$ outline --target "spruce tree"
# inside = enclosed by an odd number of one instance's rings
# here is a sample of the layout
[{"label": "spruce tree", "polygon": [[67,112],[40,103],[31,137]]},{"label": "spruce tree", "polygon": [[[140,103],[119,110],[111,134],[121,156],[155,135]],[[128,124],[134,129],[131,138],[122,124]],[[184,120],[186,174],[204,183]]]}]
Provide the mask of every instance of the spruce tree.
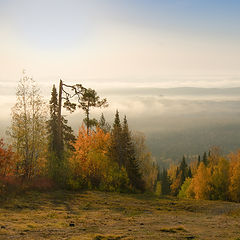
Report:
[{"label": "spruce tree", "polygon": [[204,152],[203,159],[204,160],[202,160],[205,166],[207,166],[208,162],[208,159],[207,154],[208,153]]},{"label": "spruce tree", "polygon": [[124,119],[122,131],[122,144],[123,152],[122,150],[123,156],[123,163],[126,168],[131,185],[136,189],[143,191],[144,189],[144,183],[142,179],[142,176],[139,170],[139,165],[136,158],[136,154],[134,144],[129,130],[126,116],[125,115]]},{"label": "spruce tree", "polygon": [[192,178],[192,172],[190,167],[188,167],[188,172],[187,177]]},{"label": "spruce tree", "polygon": [[63,147],[63,140],[59,138],[59,134],[58,117],[58,108],[57,91],[55,86],[54,84],[52,90],[51,95],[51,99],[49,103],[50,107],[50,118],[47,123],[48,123],[49,144],[48,148],[49,150],[49,152],[53,152],[59,157],[60,157]]},{"label": "spruce tree", "polygon": [[180,173],[181,175],[180,180],[180,184],[181,186],[184,182],[188,174],[188,168],[186,162],[185,156],[184,155],[180,165]]},{"label": "spruce tree", "polygon": [[[74,150],[72,144],[75,140],[75,136],[73,135],[73,131],[71,127],[67,125],[67,120],[61,115],[61,125],[59,127],[58,115],[59,111],[58,96],[57,91],[55,85],[53,85],[50,102],[49,101],[50,107],[50,118],[47,122],[48,128],[48,152],[49,150],[48,159],[48,163],[49,173],[56,181],[61,181],[62,175],[64,175],[65,163],[64,157],[65,153],[70,150]],[[61,127],[61,136],[59,133],[59,129]]]},{"label": "spruce tree", "polygon": [[111,142],[110,153],[113,160],[117,162],[120,167],[124,166],[123,156],[122,145],[122,127],[120,122],[119,113],[117,109],[115,116],[113,127],[111,133]]},{"label": "spruce tree", "polygon": [[160,183],[161,181],[161,185],[162,189],[161,187],[162,193],[163,195],[167,195],[170,194],[170,188],[171,182],[170,177],[169,177],[166,169],[163,169],[161,173],[160,171],[159,177]]},{"label": "spruce tree", "polygon": [[98,120],[98,122],[97,126],[103,130],[104,132],[105,133],[110,132],[111,128],[110,124],[107,122],[102,112],[99,122]]},{"label": "spruce tree", "polygon": [[50,152],[54,152],[57,156],[61,158],[65,150],[73,150],[73,148],[72,144],[76,139],[73,133],[73,129],[69,126],[67,125],[68,121],[68,120],[63,117],[65,116],[61,116],[61,118],[62,136],[59,136],[59,129],[60,127],[58,121],[58,113],[59,109],[58,100],[57,101],[58,96],[57,91],[55,85],[53,85],[51,96],[51,99],[49,103],[50,105],[50,118],[48,122],[49,145],[49,150]]},{"label": "spruce tree", "polygon": [[201,159],[200,155],[198,155],[198,158],[197,167],[200,165]]}]

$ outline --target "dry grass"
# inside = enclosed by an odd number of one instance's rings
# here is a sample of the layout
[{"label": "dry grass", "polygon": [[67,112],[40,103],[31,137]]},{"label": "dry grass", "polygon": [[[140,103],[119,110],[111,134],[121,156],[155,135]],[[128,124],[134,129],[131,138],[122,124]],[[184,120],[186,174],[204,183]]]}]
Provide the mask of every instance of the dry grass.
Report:
[{"label": "dry grass", "polygon": [[173,198],[163,199],[159,199],[150,195],[119,194],[115,193],[94,192],[94,191],[78,193],[63,191],[57,191],[49,193],[29,192],[23,195],[10,198],[6,201],[0,203],[0,240],[11,239],[44,239],[97,240],[116,240],[121,239],[125,240],[146,239],[178,240],[185,239],[207,240],[218,239],[235,240],[240,239],[240,223],[239,218],[240,204],[227,202],[215,201],[178,200]]}]

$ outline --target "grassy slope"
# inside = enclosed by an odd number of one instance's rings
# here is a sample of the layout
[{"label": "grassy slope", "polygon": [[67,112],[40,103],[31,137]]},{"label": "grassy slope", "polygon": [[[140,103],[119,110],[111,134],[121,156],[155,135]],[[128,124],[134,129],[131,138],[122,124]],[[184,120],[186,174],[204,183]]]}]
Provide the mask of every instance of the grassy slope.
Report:
[{"label": "grassy slope", "polygon": [[[50,193],[46,193],[30,192],[1,203],[0,208],[0,239],[69,239],[73,240],[80,239],[98,240],[103,239],[170,239],[202,239],[206,240],[219,239],[231,239],[235,240],[240,239],[240,204],[217,201],[201,201],[169,199],[159,199],[151,196],[96,192],[88,192],[78,193],[57,191]],[[70,222],[74,224],[74,227],[69,226]]]}]

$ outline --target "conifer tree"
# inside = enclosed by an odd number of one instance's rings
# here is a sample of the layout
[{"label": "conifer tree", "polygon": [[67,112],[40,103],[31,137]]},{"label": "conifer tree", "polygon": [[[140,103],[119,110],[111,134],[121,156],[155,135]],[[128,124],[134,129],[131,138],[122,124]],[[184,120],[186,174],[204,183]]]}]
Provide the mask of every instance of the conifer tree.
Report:
[{"label": "conifer tree", "polygon": [[159,173],[159,179],[161,183],[161,187],[162,193],[163,195],[167,195],[170,194],[170,188],[171,182],[170,177],[169,177],[166,169],[163,169],[162,172]]},{"label": "conifer tree", "polygon": [[186,162],[185,156],[184,155],[181,163],[180,166],[180,175],[181,173],[180,180],[180,185],[182,185],[186,178],[188,174],[188,168]]},{"label": "conifer tree", "polygon": [[99,128],[101,128],[104,132],[105,133],[110,132],[111,128],[110,124],[107,122],[102,112],[99,122],[98,120],[98,124],[97,124]]},{"label": "conifer tree", "polygon": [[[50,175],[56,180],[63,180],[59,178],[64,174],[65,162],[64,158],[65,152],[69,151],[74,150],[73,144],[75,140],[75,136],[73,135],[73,131],[71,127],[67,125],[68,120],[61,116],[61,125],[60,127],[58,119],[59,113],[58,96],[57,91],[55,85],[53,85],[51,96],[50,105],[50,118],[47,122],[48,128],[48,148],[49,154],[48,159],[49,161],[48,166]],[[61,126],[61,135],[59,133],[59,129]]]},{"label": "conifer tree", "polygon": [[127,171],[130,182],[134,188],[140,190],[144,191],[144,182],[143,182],[141,174],[140,175],[139,165],[137,161],[136,156],[134,144],[131,136],[131,132],[129,130],[126,116],[125,115],[124,119],[122,131],[123,157],[123,163]]},{"label": "conifer tree", "polygon": [[198,158],[197,167],[200,165],[201,159],[200,155],[198,155]]},{"label": "conifer tree", "polygon": [[205,166],[207,166],[208,162],[208,159],[207,154],[208,153],[204,152],[203,159],[204,160],[202,160]]},{"label": "conifer tree", "polygon": [[84,89],[80,98],[78,102],[79,102],[79,107],[83,109],[85,113],[86,117],[84,120],[84,124],[85,123],[87,127],[87,131],[89,134],[89,129],[92,127],[97,125],[97,120],[95,119],[90,119],[90,109],[92,108],[96,108],[107,107],[108,105],[106,98],[100,100],[100,98],[97,94],[97,93],[94,89],[88,88],[89,89]]},{"label": "conifer tree", "polygon": [[113,160],[117,162],[120,167],[124,166],[123,154],[122,147],[122,127],[120,122],[119,113],[117,109],[115,116],[115,119],[113,124],[113,128],[111,132],[111,142],[110,153]]},{"label": "conifer tree", "polygon": [[47,123],[48,123],[49,144],[49,152],[53,152],[59,157],[60,157],[63,147],[63,138],[62,140],[59,136],[58,116],[58,106],[57,91],[55,86],[54,84],[52,90],[51,95],[51,99],[49,103],[50,107],[50,118]]},{"label": "conifer tree", "polygon": [[61,118],[62,136],[60,138],[59,133],[59,129],[60,127],[57,120],[58,118],[58,112],[59,110],[57,96],[58,98],[57,93],[55,85],[53,85],[51,96],[51,99],[49,103],[50,105],[50,118],[48,122],[49,145],[49,150],[50,152],[54,152],[57,156],[61,158],[64,152],[64,150],[73,150],[73,148],[72,144],[76,139],[73,133],[73,131],[71,127],[67,125],[68,121],[63,115]]},{"label": "conifer tree", "polygon": [[187,177],[192,178],[192,172],[190,167],[189,166],[188,171]]}]

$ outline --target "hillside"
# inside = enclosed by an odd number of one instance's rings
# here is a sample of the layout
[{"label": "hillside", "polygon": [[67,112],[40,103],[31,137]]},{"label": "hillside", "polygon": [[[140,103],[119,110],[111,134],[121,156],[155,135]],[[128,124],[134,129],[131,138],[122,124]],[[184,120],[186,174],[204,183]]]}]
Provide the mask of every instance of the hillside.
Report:
[{"label": "hillside", "polygon": [[30,192],[1,202],[0,213],[0,240],[13,239],[69,239],[74,240],[81,239],[85,240],[116,239],[154,239],[171,240],[176,239],[180,240],[187,239],[211,240],[213,239],[224,240],[236,240],[240,238],[240,225],[239,221],[240,211],[240,205],[235,203],[216,201],[206,201],[180,200],[173,198],[160,199],[153,196],[137,194],[127,194],[109,193],[89,191],[80,193],[63,191],[57,191],[49,193]]}]

